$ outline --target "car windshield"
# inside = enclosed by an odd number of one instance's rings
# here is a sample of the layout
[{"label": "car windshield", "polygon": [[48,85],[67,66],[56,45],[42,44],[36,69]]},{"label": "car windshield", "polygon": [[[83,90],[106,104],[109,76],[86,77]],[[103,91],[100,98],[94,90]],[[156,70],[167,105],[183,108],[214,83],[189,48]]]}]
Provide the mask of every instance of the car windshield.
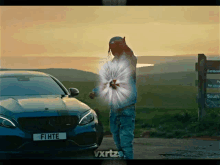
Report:
[{"label": "car windshield", "polygon": [[24,77],[4,77],[0,78],[0,96],[17,96],[36,95],[65,95],[64,91],[61,88],[52,78],[48,77],[39,76],[39,77],[27,77],[22,76]]}]

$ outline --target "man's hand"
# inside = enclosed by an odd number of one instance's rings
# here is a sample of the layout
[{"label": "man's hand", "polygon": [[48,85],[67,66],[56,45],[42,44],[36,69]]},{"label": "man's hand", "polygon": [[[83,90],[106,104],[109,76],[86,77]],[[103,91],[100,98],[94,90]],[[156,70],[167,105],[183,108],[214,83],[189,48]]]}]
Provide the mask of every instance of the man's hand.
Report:
[{"label": "man's hand", "polygon": [[92,100],[93,99],[96,97],[94,92],[90,92],[89,96]]},{"label": "man's hand", "polygon": [[113,87],[111,88],[116,89],[118,85],[119,86],[121,85],[117,84],[116,85],[116,80],[115,79],[110,82],[110,87]]}]

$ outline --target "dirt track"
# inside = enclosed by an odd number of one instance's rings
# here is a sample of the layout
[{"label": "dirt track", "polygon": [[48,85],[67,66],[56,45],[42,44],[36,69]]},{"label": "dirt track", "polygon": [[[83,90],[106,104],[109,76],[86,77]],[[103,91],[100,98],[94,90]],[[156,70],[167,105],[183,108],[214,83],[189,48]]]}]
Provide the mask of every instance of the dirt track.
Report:
[{"label": "dirt track", "polygon": [[[216,159],[220,159],[220,151],[219,146],[220,142],[219,140],[209,139],[204,140],[200,139],[201,140],[195,139],[172,139],[152,138],[134,138],[134,159],[178,159],[182,158],[187,159],[202,159],[206,158],[211,159],[211,158]],[[91,154],[84,154],[78,153],[78,155],[74,155],[71,153],[63,153],[55,155],[49,155],[42,157],[27,157],[30,159],[39,159],[37,158],[44,159],[74,159],[78,158],[83,159],[112,159],[109,153],[107,157],[98,155],[96,157]],[[104,137],[103,141],[100,147],[95,151],[117,151],[112,137]],[[24,159],[24,157],[16,157],[20,158]]]},{"label": "dirt track", "polygon": [[[134,159],[169,159],[182,158],[191,159],[217,158],[215,159],[220,158],[220,154],[219,145],[220,141],[215,140],[208,140],[186,139],[172,139],[150,138],[135,138],[134,141]],[[98,150],[102,151],[106,151],[112,149],[112,150],[116,150],[113,139],[112,137],[105,137],[102,144],[99,148]]]}]

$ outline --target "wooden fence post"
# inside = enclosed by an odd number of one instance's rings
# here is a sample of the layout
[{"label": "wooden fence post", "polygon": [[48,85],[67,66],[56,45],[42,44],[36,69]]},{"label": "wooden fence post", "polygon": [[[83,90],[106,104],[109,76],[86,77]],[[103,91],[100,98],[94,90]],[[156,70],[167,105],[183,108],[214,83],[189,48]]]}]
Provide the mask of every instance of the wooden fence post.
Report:
[{"label": "wooden fence post", "polygon": [[198,54],[198,109],[199,107],[198,112],[198,121],[202,121],[201,120],[206,114],[205,106],[206,96],[206,79],[207,71],[206,64],[207,60],[205,55],[203,54]]}]

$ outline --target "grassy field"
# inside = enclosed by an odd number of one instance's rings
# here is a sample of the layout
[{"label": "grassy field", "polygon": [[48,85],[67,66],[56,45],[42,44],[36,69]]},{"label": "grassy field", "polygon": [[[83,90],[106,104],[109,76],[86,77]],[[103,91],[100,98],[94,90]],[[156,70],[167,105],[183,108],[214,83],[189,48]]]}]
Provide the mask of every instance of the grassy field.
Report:
[{"label": "grassy field", "polygon": [[[195,85],[195,80],[198,79],[197,74],[194,69],[195,63],[190,61],[187,66],[185,62],[156,65],[151,73],[151,68],[141,68],[137,69],[141,75],[137,76],[137,83],[138,95],[136,107],[135,137],[140,137],[142,133],[146,132],[148,130],[152,131],[150,135],[152,137],[164,137],[171,138],[169,137],[181,138],[185,136],[215,135],[219,132],[218,128],[220,128],[219,117],[219,109],[207,109],[208,115],[200,122],[198,122],[198,106],[196,102],[197,88]],[[93,100],[88,97],[89,94],[96,85],[96,80],[98,80],[98,75],[90,72],[85,72],[80,70],[70,69],[58,69],[32,69],[35,71],[45,72],[54,76],[60,80],[65,85],[67,89],[71,87],[76,88],[81,92],[76,98],[88,105],[93,109],[98,109],[100,112],[100,119],[104,126],[105,131],[109,131],[109,107],[100,103],[99,97]],[[215,89],[207,89],[207,93],[220,93],[220,91]],[[218,79],[218,76],[214,75],[208,75],[207,79]],[[169,72],[167,73],[159,74],[149,74],[155,72]],[[174,71],[178,73],[170,73]]]},{"label": "grassy field", "polygon": [[[136,105],[136,115],[135,132],[134,130],[135,137],[141,137],[142,133],[148,130],[152,131],[150,135],[152,137],[180,138],[185,137],[195,136],[210,135],[217,135],[220,124],[219,117],[219,109],[207,109],[208,115],[202,121],[198,122],[198,109],[196,101],[197,88],[192,86],[151,85],[147,85],[143,83],[137,83],[138,91],[138,101]],[[88,97],[88,95],[96,85],[96,82],[68,82],[64,81],[63,84],[68,88],[73,87],[79,89],[80,93],[77,99],[87,104],[93,109],[99,109],[100,113],[100,121],[103,123],[105,131],[110,131],[109,124],[109,110],[108,106],[102,105],[100,104],[100,100],[97,98],[93,100]]]}]

